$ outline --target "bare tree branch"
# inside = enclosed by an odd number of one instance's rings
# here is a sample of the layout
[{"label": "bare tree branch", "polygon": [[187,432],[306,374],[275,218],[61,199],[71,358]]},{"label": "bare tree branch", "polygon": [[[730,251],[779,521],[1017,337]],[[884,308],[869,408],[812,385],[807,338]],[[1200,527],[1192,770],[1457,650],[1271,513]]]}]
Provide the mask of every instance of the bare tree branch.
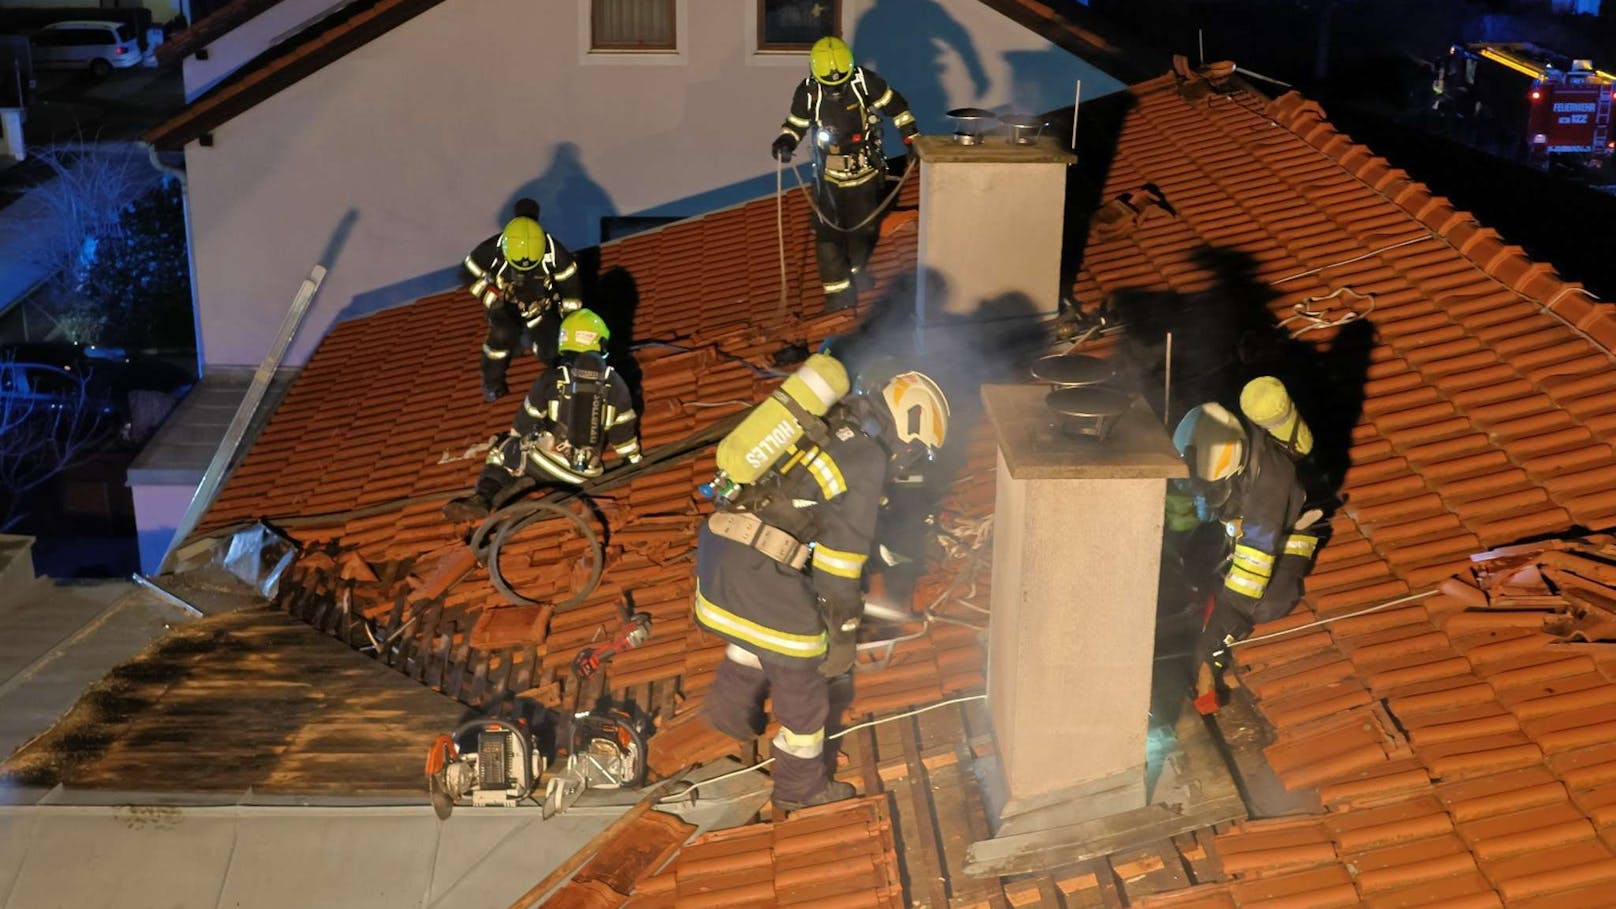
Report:
[{"label": "bare tree branch", "polygon": [[92,394],[89,375],[80,375],[56,367],[16,361],[12,356],[0,357],[0,506],[0,533],[12,529],[26,517],[23,508],[29,494],[108,440],[116,426],[106,416],[103,403]]}]

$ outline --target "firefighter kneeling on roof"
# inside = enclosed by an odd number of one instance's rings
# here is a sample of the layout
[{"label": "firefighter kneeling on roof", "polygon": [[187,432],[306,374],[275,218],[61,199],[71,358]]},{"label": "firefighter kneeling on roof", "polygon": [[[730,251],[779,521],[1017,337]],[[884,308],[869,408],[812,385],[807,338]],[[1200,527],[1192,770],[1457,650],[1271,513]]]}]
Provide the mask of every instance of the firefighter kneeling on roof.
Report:
[{"label": "firefighter kneeling on roof", "polygon": [[512,430],[494,439],[473,494],[452,500],[444,508],[445,516],[454,521],[486,519],[501,491],[515,479],[527,475],[546,485],[579,485],[603,473],[602,453],[607,445],[631,464],[639,461],[638,419],[626,381],[607,363],[604,345],[611,335],[604,321],[592,311],[584,308],[568,315],[559,326],[558,359],[534,383],[515,418]]},{"label": "firefighter kneeling on roof", "polygon": [[1196,651],[1195,708],[1204,715],[1218,710],[1221,676],[1232,663],[1232,646],[1249,635],[1255,625],[1287,616],[1303,595],[1303,579],[1311,568],[1318,545],[1322,510],[1311,507],[1297,465],[1312,451],[1313,437],[1280,380],[1265,376],[1250,381],[1240,393],[1241,418],[1216,402],[1192,408],[1175,430],[1173,442],[1192,470],[1187,492],[1194,497],[1196,517],[1223,523],[1234,546],[1222,586],[1203,625]]},{"label": "firefighter kneeling on roof", "polygon": [[763,700],[770,693],[781,729],[772,741],[774,807],[781,813],[854,796],[853,786],[830,778],[836,749],[825,747],[832,681],[850,675],[856,654],[856,633],[863,611],[862,578],[888,479],[909,471],[944,443],[949,405],[935,382],[919,372],[905,372],[849,394],[846,370],[832,357],[817,353],[727,436],[718,449],[719,474],[711,488],[719,507],[698,531],[695,621],[729,643],[703,707],[707,720],[718,730],[741,741],[754,739],[764,729]]}]

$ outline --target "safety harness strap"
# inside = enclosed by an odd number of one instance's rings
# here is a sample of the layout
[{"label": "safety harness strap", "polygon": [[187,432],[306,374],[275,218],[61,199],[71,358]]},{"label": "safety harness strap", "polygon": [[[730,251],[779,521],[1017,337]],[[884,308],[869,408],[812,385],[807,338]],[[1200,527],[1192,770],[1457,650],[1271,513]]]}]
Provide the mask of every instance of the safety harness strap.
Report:
[{"label": "safety harness strap", "polygon": [[784,531],[765,523],[754,514],[743,512],[716,512],[708,518],[707,527],[716,536],[743,544],[794,570],[800,570],[807,564],[810,553],[809,548]]}]

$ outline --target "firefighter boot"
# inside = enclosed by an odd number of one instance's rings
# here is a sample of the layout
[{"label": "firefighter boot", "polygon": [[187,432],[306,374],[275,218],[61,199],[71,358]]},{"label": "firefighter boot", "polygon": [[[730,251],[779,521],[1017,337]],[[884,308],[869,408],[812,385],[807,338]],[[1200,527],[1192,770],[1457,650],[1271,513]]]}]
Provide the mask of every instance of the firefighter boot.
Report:
[{"label": "firefighter boot", "polygon": [[444,516],[452,522],[483,521],[491,514],[493,500],[502,487],[500,481],[489,476],[485,475],[480,477],[474,491],[469,495],[456,498],[445,504],[443,511]]},{"label": "firefighter boot", "polygon": [[831,780],[822,790],[799,801],[774,798],[770,800],[774,812],[782,816],[798,810],[852,798],[858,794],[853,784],[842,781]]},{"label": "firefighter boot", "polygon": [[484,400],[491,403],[508,393],[506,378],[507,361],[500,359],[494,359],[485,355],[481,364],[481,387]]},{"label": "firefighter boot", "polygon": [[491,512],[491,503],[480,494],[475,493],[450,500],[442,509],[445,518],[456,523],[485,520]]}]

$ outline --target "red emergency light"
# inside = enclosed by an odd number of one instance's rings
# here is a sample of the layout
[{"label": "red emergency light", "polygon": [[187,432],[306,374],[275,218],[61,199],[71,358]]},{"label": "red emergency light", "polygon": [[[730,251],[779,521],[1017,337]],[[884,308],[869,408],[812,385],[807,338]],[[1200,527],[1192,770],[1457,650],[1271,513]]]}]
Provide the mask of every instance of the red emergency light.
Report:
[{"label": "red emergency light", "polygon": [[1530,93],[1530,99],[1535,102],[1541,100],[1542,96],[1541,90],[1533,89]]}]

